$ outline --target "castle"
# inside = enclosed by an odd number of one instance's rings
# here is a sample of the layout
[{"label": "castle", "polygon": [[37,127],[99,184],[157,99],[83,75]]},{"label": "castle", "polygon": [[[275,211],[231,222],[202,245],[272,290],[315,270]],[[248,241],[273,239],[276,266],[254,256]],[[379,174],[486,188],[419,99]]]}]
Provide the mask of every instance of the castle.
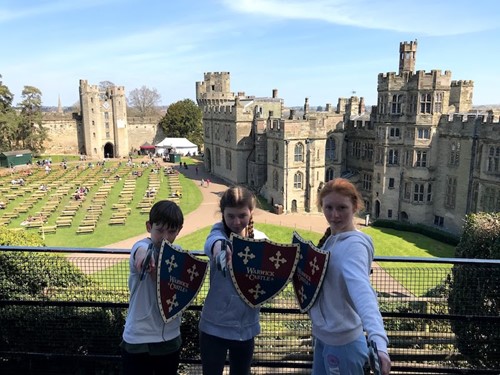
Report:
[{"label": "castle", "polygon": [[205,73],[203,81],[196,83],[196,99],[203,112],[205,167],[213,174],[233,184],[245,184],[257,191],[280,211],[291,212],[317,212],[316,201],[318,192],[325,182],[340,176],[348,178],[356,184],[362,193],[366,212],[376,218],[395,219],[434,226],[455,233],[461,232],[464,215],[479,211],[500,211],[500,132],[499,113],[492,110],[482,113],[472,111],[473,81],[452,81],[450,71],[415,71],[417,47],[417,41],[400,43],[398,73],[378,74],[378,104],[366,112],[363,97],[340,98],[335,109],[327,103],[324,111],[311,111],[307,97],[302,111],[287,110],[274,88],[271,97],[260,98],[230,91],[230,74],[226,72]]},{"label": "castle", "polygon": [[[230,72],[205,73],[203,81],[196,83],[196,99],[203,112],[205,167],[211,173],[231,183],[247,185],[261,194],[280,212],[318,212],[316,205],[317,193],[325,182],[340,176],[348,178],[357,185],[363,196],[366,212],[375,218],[395,219],[434,226],[456,234],[461,231],[464,215],[478,211],[493,212],[500,211],[500,112],[493,110],[482,112],[472,110],[473,81],[452,80],[450,71],[416,71],[417,41],[399,43],[399,73],[391,72],[378,75],[378,103],[367,112],[363,97],[339,98],[335,108],[328,102],[323,111],[311,111],[307,97],[302,110],[287,109],[275,88],[270,97],[260,98],[230,91]],[[79,86],[81,112],[77,114],[44,113],[43,125],[48,131],[47,152],[54,154],[85,154],[93,158],[126,157],[145,143],[156,144],[165,137],[158,123],[160,118],[141,118],[127,117],[125,91],[123,86],[111,86],[103,89],[82,79]]]},{"label": "castle", "polygon": [[46,152],[53,154],[83,154],[93,158],[102,159],[108,157],[128,157],[130,152],[139,150],[141,145],[148,143],[152,144],[160,142],[165,136],[162,130],[158,125],[160,117],[149,117],[145,118],[127,117],[125,90],[123,86],[110,86],[103,89],[96,85],[91,85],[85,80],[80,80],[79,90],[80,100],[80,113],[64,114],[60,105],[57,113],[44,113],[42,125],[47,129],[49,140],[45,143]]}]

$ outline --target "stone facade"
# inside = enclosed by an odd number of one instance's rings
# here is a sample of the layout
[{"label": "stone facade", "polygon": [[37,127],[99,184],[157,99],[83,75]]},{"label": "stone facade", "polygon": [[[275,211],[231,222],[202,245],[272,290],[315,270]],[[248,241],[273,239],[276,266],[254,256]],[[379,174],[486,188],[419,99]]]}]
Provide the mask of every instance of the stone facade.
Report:
[{"label": "stone facade", "polygon": [[261,98],[230,92],[230,76],[228,72],[205,73],[203,82],[196,82],[197,101],[203,111],[205,154],[205,166],[212,173],[233,184],[245,184],[257,191],[272,204],[282,206],[285,212],[317,212],[316,200],[318,191],[324,182],[339,176],[351,179],[362,193],[367,213],[376,218],[402,220],[434,226],[455,233],[460,233],[464,215],[473,211],[500,211],[500,133],[499,114],[493,111],[478,113],[472,110],[473,81],[452,81],[450,71],[415,71],[417,46],[417,41],[400,43],[399,73],[378,74],[378,102],[368,114],[362,97],[339,98],[335,111],[329,103],[323,112],[310,111],[308,99],[305,100],[303,111],[287,110],[274,89],[271,97]]},{"label": "stone facade", "polygon": [[127,117],[125,90],[122,86],[111,86],[102,91],[98,85],[89,85],[87,81],[80,80],[80,99],[81,113],[63,114],[61,109],[56,113],[45,113],[42,124],[48,131],[48,139],[45,145],[46,152],[52,154],[84,154],[92,158],[117,157],[121,158],[128,157],[129,153],[137,151],[145,143],[154,144],[160,142],[165,136],[162,130],[158,125],[160,117],[151,117],[143,118]]}]

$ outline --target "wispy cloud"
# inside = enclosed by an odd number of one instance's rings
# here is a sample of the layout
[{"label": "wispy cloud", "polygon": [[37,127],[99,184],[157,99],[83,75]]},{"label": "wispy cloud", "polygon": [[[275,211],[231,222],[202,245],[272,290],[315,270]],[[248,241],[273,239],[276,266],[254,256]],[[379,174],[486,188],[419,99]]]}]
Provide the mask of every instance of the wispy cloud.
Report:
[{"label": "wispy cloud", "polygon": [[[433,0],[387,0],[383,1],[361,0],[312,0],[308,1],[298,0],[220,0],[224,5],[236,12],[266,16],[275,18],[288,19],[318,20],[334,24],[363,28],[416,33],[433,36],[456,35],[482,31],[498,27],[497,15],[486,12],[471,12],[471,5],[470,1],[437,2]],[[488,0],[475,0],[474,9],[488,9]]]},{"label": "wispy cloud", "polygon": [[30,18],[52,14],[57,14],[86,8],[99,7],[105,4],[113,3],[120,0],[91,0],[81,1],[77,0],[73,1],[61,0],[39,0],[27,5],[27,1],[13,1],[11,7],[7,2],[0,5],[0,23],[5,23],[22,19]]}]

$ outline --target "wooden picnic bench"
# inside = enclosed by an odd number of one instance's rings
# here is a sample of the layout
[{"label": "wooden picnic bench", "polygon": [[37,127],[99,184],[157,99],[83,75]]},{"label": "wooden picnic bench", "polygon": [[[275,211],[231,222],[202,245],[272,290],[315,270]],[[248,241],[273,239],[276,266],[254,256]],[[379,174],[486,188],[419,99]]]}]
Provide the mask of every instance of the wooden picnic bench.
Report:
[{"label": "wooden picnic bench", "polygon": [[85,219],[80,222],[80,226],[94,226],[97,224],[97,220],[93,219]]},{"label": "wooden picnic bench", "polygon": [[144,207],[140,209],[140,213],[143,214],[149,214],[151,209],[151,207]]},{"label": "wooden picnic bench", "polygon": [[72,217],[68,218],[60,218],[56,219],[56,226],[59,227],[68,227],[72,225]]},{"label": "wooden picnic bench", "polygon": [[40,220],[35,220],[37,221],[29,221],[25,224],[25,228],[38,228],[43,226],[44,222]]},{"label": "wooden picnic bench", "polygon": [[126,204],[125,204],[116,203],[112,205],[112,209],[115,210],[126,208],[129,206]]},{"label": "wooden picnic bench", "polygon": [[79,226],[76,232],[77,234],[92,233],[94,232],[95,226]]},{"label": "wooden picnic bench", "polygon": [[111,215],[111,219],[123,219],[128,217],[128,213],[126,212],[115,212]]},{"label": "wooden picnic bench", "polygon": [[126,221],[126,217],[124,218],[111,218],[108,223],[110,225],[124,225]]},{"label": "wooden picnic bench", "polygon": [[56,233],[57,227],[57,225],[53,225],[55,226],[42,226],[38,231],[39,233],[44,234],[52,233]]},{"label": "wooden picnic bench", "polygon": [[2,217],[0,219],[0,225],[7,225],[9,224],[11,220],[10,218]]}]

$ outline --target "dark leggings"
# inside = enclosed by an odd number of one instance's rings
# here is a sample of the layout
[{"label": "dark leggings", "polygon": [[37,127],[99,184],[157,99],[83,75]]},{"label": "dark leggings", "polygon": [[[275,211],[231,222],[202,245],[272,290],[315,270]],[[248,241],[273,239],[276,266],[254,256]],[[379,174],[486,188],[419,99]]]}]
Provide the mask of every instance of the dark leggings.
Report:
[{"label": "dark leggings", "polygon": [[223,339],[200,331],[200,348],[203,372],[204,375],[222,375],[226,359],[227,352],[229,352],[230,375],[248,375],[250,371],[250,367],[252,359],[254,347],[254,339],[243,341]]},{"label": "dark leggings", "polygon": [[164,355],[151,355],[148,353],[129,353],[122,349],[122,359],[123,369],[122,374],[125,375],[177,375],[177,373],[180,357],[180,350]]}]

